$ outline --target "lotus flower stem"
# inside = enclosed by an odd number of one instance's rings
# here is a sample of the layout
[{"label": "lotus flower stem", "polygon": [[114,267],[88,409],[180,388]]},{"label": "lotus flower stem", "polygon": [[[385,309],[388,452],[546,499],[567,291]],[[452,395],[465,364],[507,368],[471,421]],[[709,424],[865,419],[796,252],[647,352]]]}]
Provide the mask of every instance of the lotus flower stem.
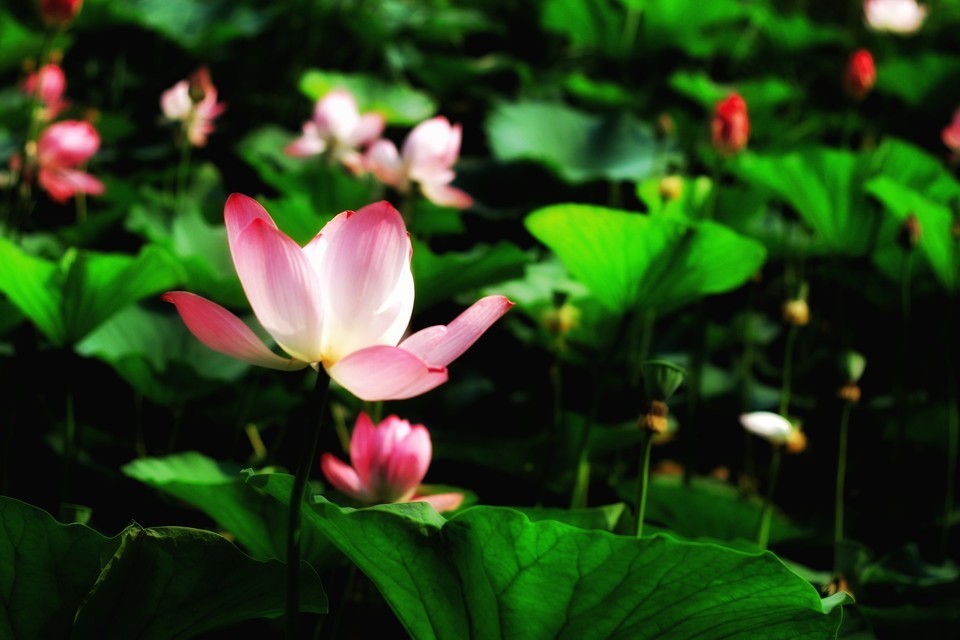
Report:
[{"label": "lotus flower stem", "polygon": [[782,383],[779,409],[778,413],[783,416],[787,416],[788,414],[791,396],[793,354],[796,340],[799,329],[799,325],[791,324],[787,334],[784,356]]},{"label": "lotus flower stem", "polygon": [[844,402],[841,416],[839,432],[839,443],[837,463],[837,471],[835,501],[834,553],[834,570],[839,572],[839,553],[840,545],[844,537],[844,504],[846,469],[848,437],[848,428],[850,415],[853,405],[849,402]]},{"label": "lotus flower stem", "polygon": [[180,157],[176,175],[175,194],[175,201],[178,208],[183,207],[189,172],[191,149],[192,145],[187,133],[185,126],[180,139]]},{"label": "lotus flower stem", "polygon": [[956,488],[958,457],[960,453],[960,417],[958,413],[957,380],[953,362],[954,344],[951,331],[954,326],[954,299],[952,293],[948,299],[947,310],[947,369],[946,373],[948,393],[948,405],[947,409],[948,427],[947,468],[941,548],[942,556],[946,557],[949,540],[949,531],[951,525]]},{"label": "lotus flower stem", "polygon": [[757,544],[762,550],[766,550],[768,546],[770,530],[773,512],[773,498],[778,478],[783,445],[774,443],[772,453],[768,481],[768,488],[764,506],[759,524],[757,538]]},{"label": "lotus flower stem", "polygon": [[641,469],[638,477],[637,522],[636,537],[639,538],[643,536],[643,528],[645,516],[645,511],[649,482],[649,471],[652,445],[653,441],[652,434],[647,433],[644,438],[644,442],[642,446],[643,450],[641,458]]},{"label": "lotus flower stem", "polygon": [[287,538],[287,579],[286,624],[288,640],[297,639],[297,622],[300,601],[299,592],[299,578],[301,526],[301,507],[305,496],[307,483],[314,459],[318,456],[318,447],[323,418],[326,408],[330,378],[324,369],[320,366],[314,391],[311,415],[307,425],[304,441],[290,498]]}]

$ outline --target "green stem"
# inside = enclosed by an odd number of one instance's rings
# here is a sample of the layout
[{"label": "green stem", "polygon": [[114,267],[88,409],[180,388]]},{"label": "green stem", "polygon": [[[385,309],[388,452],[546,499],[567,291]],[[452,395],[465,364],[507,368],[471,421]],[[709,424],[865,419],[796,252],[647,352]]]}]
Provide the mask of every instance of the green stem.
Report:
[{"label": "green stem", "polygon": [[774,505],[773,498],[778,478],[782,452],[782,445],[774,444],[771,458],[768,482],[768,489],[758,529],[757,540],[757,544],[762,550],[766,550],[768,546],[770,529],[771,525]]},{"label": "green stem", "polygon": [[791,324],[786,341],[783,368],[782,385],[780,398],[779,413],[782,417],[787,417],[791,398],[792,370],[794,347],[799,330],[799,326],[795,324]]},{"label": "green stem", "polygon": [[72,390],[68,389],[66,397],[66,405],[62,445],[63,449],[63,469],[60,502],[60,511],[62,518],[67,512],[66,505],[71,502],[69,489],[71,485],[72,473],[76,458],[77,429],[74,414],[74,400]]},{"label": "green stem", "polygon": [[191,150],[191,144],[188,136],[186,130],[182,131],[180,143],[180,160],[177,168],[175,192],[175,201],[178,209],[182,209],[184,202],[186,188],[189,171]]},{"label": "green stem", "polygon": [[636,39],[640,21],[641,12],[634,4],[628,8],[621,40],[621,54],[625,61],[631,56]]},{"label": "green stem", "polygon": [[947,458],[947,474],[944,504],[944,512],[941,545],[941,555],[946,558],[949,541],[949,535],[955,498],[958,462],[958,453],[960,453],[960,417],[958,413],[957,381],[953,361],[953,351],[954,345],[950,328],[954,326],[953,318],[954,314],[953,307],[954,303],[952,294],[948,300],[947,311],[947,369],[946,374],[948,389],[948,435]]},{"label": "green stem", "polygon": [[839,562],[840,546],[844,536],[844,504],[848,438],[848,428],[851,411],[853,405],[849,402],[844,402],[840,422],[835,501],[834,552],[834,571],[839,571]]},{"label": "green stem", "polygon": [[652,434],[646,432],[642,448],[641,467],[638,478],[637,503],[637,519],[636,538],[642,538],[648,489],[649,485],[649,472],[651,453],[653,438]]},{"label": "green stem", "polygon": [[906,436],[907,424],[909,420],[909,413],[906,396],[906,375],[908,364],[908,352],[911,297],[911,265],[912,251],[906,249],[901,256],[900,274],[901,282],[900,300],[901,304],[901,335],[899,343],[899,363],[895,379],[894,396],[898,414],[897,443],[902,445]]},{"label": "green stem", "polygon": [[330,379],[325,370],[321,367],[318,373],[314,394],[311,417],[308,423],[293,486],[290,497],[287,537],[287,558],[286,630],[288,640],[295,640],[297,636],[297,622],[300,605],[299,588],[299,580],[301,525],[301,506],[306,496],[307,483],[314,459],[317,455],[324,412],[326,408]]}]

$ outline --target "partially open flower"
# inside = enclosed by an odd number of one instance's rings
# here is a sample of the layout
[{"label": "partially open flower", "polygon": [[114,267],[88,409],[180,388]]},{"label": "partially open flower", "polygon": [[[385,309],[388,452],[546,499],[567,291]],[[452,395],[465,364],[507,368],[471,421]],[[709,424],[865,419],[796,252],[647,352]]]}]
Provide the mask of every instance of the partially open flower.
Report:
[{"label": "partially open flower", "polygon": [[77,193],[96,195],[103,193],[104,187],[102,182],[85,172],[78,170],[100,147],[100,137],[93,125],[83,121],[63,121],[52,124],[41,133],[37,146],[38,184],[56,201],[62,203],[66,201]]},{"label": "partially open flower", "polygon": [[462,134],[460,125],[451,125],[447,119],[441,116],[420,123],[409,133],[403,145],[402,155],[392,141],[381,139],[372,144],[366,156],[367,166],[381,181],[403,193],[408,193],[413,184],[419,185],[420,190],[427,199],[439,205],[460,208],[470,207],[473,199],[460,189],[450,186],[456,174],[451,170],[459,155]]},{"label": "partially open flower", "polygon": [[927,7],[919,4],[914,0],[864,0],[864,17],[867,25],[873,30],[890,32],[905,35],[911,34],[919,30],[927,14]]},{"label": "partially open flower", "polygon": [[403,339],[413,310],[414,284],[411,268],[412,246],[401,216],[389,203],[381,202],[335,216],[304,248],[278,229],[272,218],[254,199],[233,193],[225,205],[225,222],[233,261],[250,304],[259,322],[288,356],[275,355],[237,316],[215,303],[188,292],[168,292],[163,299],[175,304],[187,327],[206,346],[248,363],[279,370],[323,367],[333,380],[362,400],[372,401],[413,398],[447,381],[447,366],[462,354],[514,304],[498,295],[483,297],[447,325],[432,325]]},{"label": "partially open flower", "polygon": [[844,87],[851,96],[857,99],[862,99],[870,92],[876,81],[876,68],[872,54],[867,49],[860,49],[852,54],[848,61],[844,77]]},{"label": "partially open flower", "polygon": [[746,430],[777,445],[786,443],[794,429],[793,425],[784,417],[773,412],[759,411],[740,415],[740,422]]},{"label": "partially open flower", "polygon": [[205,67],[201,67],[187,80],[181,80],[161,95],[161,107],[164,115],[168,120],[181,123],[183,131],[192,146],[201,147],[206,145],[208,135],[214,131],[213,120],[223,113],[226,105],[217,102],[217,91],[211,80],[209,72]]},{"label": "partially open flower", "polygon": [[432,458],[432,447],[429,431],[421,424],[412,424],[391,414],[376,427],[366,413],[360,413],[351,437],[350,450],[351,465],[346,464],[327,452],[321,456],[321,468],[328,481],[341,492],[367,505],[386,503],[426,501],[439,512],[453,510],[459,507],[463,500],[463,494],[457,493],[418,495],[417,490],[427,471]]},{"label": "partially open flower", "polygon": [[951,123],[942,130],[942,141],[949,149],[955,153],[960,153],[960,108],[954,112]]},{"label": "partially open flower", "polygon": [[326,153],[334,161],[342,164],[355,175],[362,174],[365,168],[362,154],[357,150],[367,146],[382,134],[385,124],[384,117],[375,113],[360,114],[354,96],[345,89],[334,89],[316,103],[312,120],[304,123],[301,136],[287,146],[284,151],[288,155],[296,157],[304,157]]},{"label": "partially open flower", "polygon": [[733,155],[743,150],[747,145],[749,139],[750,125],[746,102],[738,93],[732,93],[726,98],[717,103],[711,129],[713,147],[722,155],[728,156]]}]

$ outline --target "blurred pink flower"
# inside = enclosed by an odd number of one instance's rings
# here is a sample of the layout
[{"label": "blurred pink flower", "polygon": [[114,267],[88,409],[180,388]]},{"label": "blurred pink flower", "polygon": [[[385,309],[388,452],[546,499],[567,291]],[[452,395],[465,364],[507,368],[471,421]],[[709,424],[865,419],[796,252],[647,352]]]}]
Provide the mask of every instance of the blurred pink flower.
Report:
[{"label": "blurred pink flower", "polygon": [[49,27],[62,28],[70,25],[76,17],[82,7],[83,0],[39,0],[39,11],[42,21]]},{"label": "blurred pink flower", "polygon": [[862,99],[870,92],[876,81],[876,68],[872,54],[867,49],[859,49],[852,54],[848,60],[847,66],[844,77],[844,87],[849,94],[857,99]]},{"label": "blurred pink flower", "polygon": [[942,139],[945,145],[953,152],[960,152],[960,108],[953,113],[953,118],[950,124],[942,130]]},{"label": "blurred pink flower", "polygon": [[22,89],[25,94],[31,97],[39,95],[40,102],[44,106],[43,119],[48,121],[54,119],[69,104],[62,99],[66,88],[66,81],[64,73],[59,65],[52,63],[42,66],[39,71],[29,74],[22,85]]},{"label": "blurred pink flower", "polygon": [[722,155],[734,155],[745,148],[749,140],[750,124],[746,102],[738,93],[733,93],[716,104],[714,117],[711,124],[711,136],[713,147]]},{"label": "blurred pink flower", "polygon": [[207,67],[201,67],[187,80],[181,80],[161,95],[161,106],[164,116],[171,121],[180,122],[189,141],[195,147],[206,146],[207,136],[214,131],[213,121],[225,111],[225,104],[217,102],[217,91],[211,80]]},{"label": "blurred pink flower", "polygon": [[451,125],[446,118],[439,116],[418,124],[408,135],[403,145],[402,156],[392,141],[384,139],[376,141],[370,148],[366,157],[368,167],[381,181],[403,193],[409,192],[412,183],[417,183],[426,198],[438,205],[462,208],[470,207],[473,199],[460,189],[450,186],[455,176],[452,167],[459,155],[462,134],[460,125]]},{"label": "blurred pink flower", "polygon": [[77,193],[96,195],[103,193],[104,185],[99,180],[77,168],[85,163],[100,147],[100,136],[90,122],[78,121],[62,121],[51,125],[42,132],[39,138],[37,148],[38,182],[54,201],[63,203]]},{"label": "blurred pink flower", "polygon": [[446,366],[464,352],[514,304],[501,295],[482,298],[447,325],[430,326],[402,340],[412,313],[415,288],[411,271],[412,246],[400,214],[389,203],[381,202],[337,215],[303,248],[281,231],[263,207],[249,197],[233,193],[225,205],[225,219],[233,262],[253,311],[264,328],[290,357],[274,354],[238,317],[215,303],[187,292],[169,292],[163,298],[175,304],[189,330],[208,347],[251,364],[282,370],[323,366],[332,379],[362,400],[373,401],[410,398],[430,390],[448,380]]},{"label": "blurred pink flower", "polygon": [[905,35],[916,32],[921,26],[927,15],[927,7],[919,4],[914,0],[864,0],[864,14],[867,25],[872,29],[878,31],[886,31]]},{"label": "blurred pink flower", "polygon": [[361,413],[358,417],[350,442],[351,465],[346,464],[332,454],[326,453],[321,456],[321,468],[328,481],[342,493],[367,505],[400,502],[429,502],[438,512],[454,510],[464,501],[461,493],[448,493],[423,496],[416,492],[430,465],[432,454],[430,434],[422,424],[413,425],[391,414],[376,427],[367,414]]},{"label": "blurred pink flower", "polygon": [[302,135],[285,148],[285,153],[298,158],[327,153],[331,159],[342,164],[356,176],[364,172],[363,158],[358,149],[367,146],[381,135],[385,126],[384,117],[375,113],[360,114],[355,100],[351,93],[344,89],[333,89],[315,104],[313,119],[304,123],[302,129]]}]

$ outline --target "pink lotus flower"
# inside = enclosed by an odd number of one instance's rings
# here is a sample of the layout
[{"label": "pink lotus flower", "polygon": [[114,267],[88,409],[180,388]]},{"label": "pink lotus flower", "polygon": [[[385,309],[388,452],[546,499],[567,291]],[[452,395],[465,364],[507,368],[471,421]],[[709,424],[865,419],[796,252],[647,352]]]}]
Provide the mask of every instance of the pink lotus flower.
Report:
[{"label": "pink lotus flower", "polygon": [[745,148],[749,138],[750,124],[746,102],[738,93],[733,93],[716,104],[714,117],[711,125],[712,143],[715,149],[722,155],[734,155]]},{"label": "pink lotus flower", "polygon": [[867,49],[859,49],[850,56],[844,76],[844,86],[847,92],[856,99],[863,99],[873,87],[876,81],[876,68],[872,54]]},{"label": "pink lotus flower", "polygon": [[423,393],[447,381],[447,365],[464,352],[514,304],[501,295],[482,298],[445,327],[438,325],[423,329],[401,341],[412,314],[414,291],[411,263],[412,247],[400,214],[389,203],[381,202],[337,215],[302,249],[278,228],[264,208],[249,197],[233,193],[226,202],[225,219],[231,252],[243,288],[258,320],[289,357],[274,354],[238,317],[216,304],[188,292],[168,292],[163,299],[175,304],[189,330],[208,347],[251,364],[282,370],[322,366],[335,381],[362,400],[373,401],[409,398]]},{"label": "pink lotus flower", "polygon": [[316,103],[312,120],[304,123],[302,128],[303,134],[285,148],[285,153],[298,158],[327,153],[331,159],[342,164],[355,175],[363,173],[365,167],[362,156],[357,149],[367,146],[381,135],[385,126],[385,120],[381,115],[373,113],[360,114],[354,97],[346,89],[334,89]]},{"label": "pink lotus flower", "polygon": [[47,27],[60,28],[66,27],[71,24],[82,7],[83,0],[39,0],[39,12],[42,20]]},{"label": "pink lotus flower", "polygon": [[927,8],[913,0],[864,0],[864,14],[867,25],[872,29],[878,31],[886,31],[904,35],[916,32],[921,26],[927,15]]},{"label": "pink lotus flower", "polygon": [[942,130],[942,139],[945,145],[952,151],[956,153],[960,151],[960,108],[954,114],[951,123]]},{"label": "pink lotus flower", "polygon": [[100,136],[90,122],[76,121],[62,121],[49,126],[40,135],[37,148],[38,182],[53,200],[62,203],[77,193],[85,193],[97,196],[105,191],[103,183],[86,173],[76,169],[82,165],[97,151],[100,145]]},{"label": "pink lotus flower", "polygon": [[425,496],[415,494],[427,471],[432,457],[432,447],[429,431],[421,424],[412,425],[392,414],[375,427],[366,413],[360,413],[350,440],[351,467],[329,453],[321,455],[321,468],[328,481],[341,492],[367,505],[387,503],[424,501],[429,503],[439,512],[453,510],[459,507],[463,500],[463,495],[459,493],[434,494]]},{"label": "pink lotus flower", "polygon": [[161,107],[164,115],[168,120],[182,123],[183,129],[190,143],[196,147],[202,147],[206,145],[208,135],[214,131],[213,122],[225,109],[225,104],[217,102],[217,91],[211,80],[207,67],[201,67],[187,80],[181,80],[161,95]]},{"label": "pink lotus flower", "polygon": [[450,186],[455,176],[452,167],[458,158],[462,136],[460,124],[451,126],[447,119],[441,116],[419,123],[408,135],[404,143],[401,155],[390,140],[379,140],[370,147],[366,158],[368,167],[381,181],[403,193],[409,192],[412,183],[417,183],[421,191],[426,198],[438,205],[462,208],[470,207],[473,199],[460,189]]},{"label": "pink lotus flower", "polygon": [[66,86],[65,76],[60,66],[53,63],[44,65],[38,72],[30,73],[23,83],[22,89],[25,94],[31,97],[39,95],[39,99],[44,107],[43,119],[48,121],[53,119],[69,104],[62,99]]}]

